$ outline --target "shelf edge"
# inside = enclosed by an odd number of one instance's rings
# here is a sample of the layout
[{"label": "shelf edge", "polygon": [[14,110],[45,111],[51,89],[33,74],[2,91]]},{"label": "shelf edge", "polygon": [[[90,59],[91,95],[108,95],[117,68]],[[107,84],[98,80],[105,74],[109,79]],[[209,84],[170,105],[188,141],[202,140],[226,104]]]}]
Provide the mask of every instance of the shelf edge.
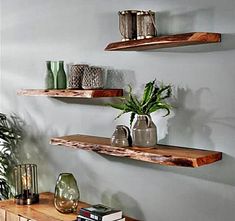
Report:
[{"label": "shelf edge", "polygon": [[219,33],[201,32],[190,32],[192,33],[187,33],[181,34],[171,35],[156,37],[145,39],[137,40],[123,41],[115,42],[111,43],[106,46],[105,51],[126,51],[131,50],[129,51],[148,50],[164,48],[179,47],[183,46],[200,44],[217,43],[221,42],[221,34]]},{"label": "shelf edge", "polygon": [[[101,138],[90,136],[82,135],[70,135],[72,136],[59,137],[51,138],[50,143],[54,145],[64,146],[77,149],[81,149],[118,157],[122,157],[153,163],[164,165],[173,166],[197,167],[213,163],[222,159],[222,152],[204,150],[188,148],[174,147],[182,150],[191,151],[208,152],[208,155],[203,157],[186,157],[168,154],[167,153],[163,154],[151,153],[151,147],[149,152],[144,148],[134,147],[128,148],[114,147],[107,144],[109,140],[108,138]],[[102,140],[101,144],[84,141],[79,141],[80,136],[83,140],[83,137],[94,139],[100,139]],[[78,139],[74,140],[69,138],[74,136],[78,136]],[[163,145],[157,145],[160,147],[166,147]]]}]

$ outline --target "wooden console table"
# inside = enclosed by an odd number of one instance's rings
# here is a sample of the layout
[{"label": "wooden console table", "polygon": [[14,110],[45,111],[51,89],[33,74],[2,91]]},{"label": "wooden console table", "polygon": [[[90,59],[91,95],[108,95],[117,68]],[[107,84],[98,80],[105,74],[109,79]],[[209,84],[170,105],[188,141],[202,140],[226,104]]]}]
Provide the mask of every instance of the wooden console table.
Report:
[{"label": "wooden console table", "polygon": [[[53,204],[53,194],[51,193],[41,193],[40,196],[40,203],[26,206],[28,205],[21,206],[23,205],[16,205],[14,201],[15,200],[10,200],[0,201],[0,221],[75,221],[77,216],[76,214],[63,214],[58,212],[55,208]],[[89,206],[89,204],[82,202],[80,202],[78,208]],[[126,216],[126,221],[137,221],[137,220],[127,217]]]}]

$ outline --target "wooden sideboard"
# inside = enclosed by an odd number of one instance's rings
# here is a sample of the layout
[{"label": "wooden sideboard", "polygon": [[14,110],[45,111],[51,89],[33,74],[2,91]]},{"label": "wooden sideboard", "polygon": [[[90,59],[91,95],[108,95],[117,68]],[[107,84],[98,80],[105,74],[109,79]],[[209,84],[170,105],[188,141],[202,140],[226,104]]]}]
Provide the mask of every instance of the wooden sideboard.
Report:
[{"label": "wooden sideboard", "polygon": [[[0,221],[75,221],[77,216],[76,214],[63,214],[58,212],[55,208],[53,204],[53,194],[51,193],[41,193],[40,196],[40,202],[39,204],[27,205],[21,206],[23,205],[16,205],[14,201],[15,200],[9,200],[1,201],[0,204]],[[89,204],[82,202],[80,202],[78,208],[89,206]],[[127,217],[126,216],[126,221],[137,221],[137,220]]]}]

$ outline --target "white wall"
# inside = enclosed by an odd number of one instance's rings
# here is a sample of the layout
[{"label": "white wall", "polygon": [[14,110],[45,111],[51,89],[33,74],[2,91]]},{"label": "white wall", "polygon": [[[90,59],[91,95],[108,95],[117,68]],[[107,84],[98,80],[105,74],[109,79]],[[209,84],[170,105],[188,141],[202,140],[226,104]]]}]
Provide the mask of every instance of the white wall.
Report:
[{"label": "white wall", "polygon": [[[56,179],[59,173],[64,171],[73,172],[78,181],[81,193],[81,199],[93,203],[100,202],[122,208],[126,214],[147,221],[233,221],[235,216],[235,147],[235,101],[234,97],[235,67],[234,57],[235,53],[235,0],[173,0],[137,0],[133,1],[97,0],[1,0],[1,39],[1,79],[0,108],[2,112],[9,113],[14,112],[23,118],[27,125],[27,136],[23,151],[27,153],[25,162],[34,162],[38,164],[40,175],[40,191],[53,191]],[[80,151],[48,145],[49,137],[79,133],[110,137],[116,124],[122,123],[128,124],[129,116],[125,116],[117,121],[112,121],[118,112],[113,109],[97,105],[97,101],[76,99],[57,99],[41,97],[16,97],[16,90],[23,88],[43,88],[45,72],[45,60],[65,60],[66,63],[78,63],[82,62],[109,67],[119,73],[121,78],[112,83],[119,86],[125,86],[130,82],[138,92],[145,83],[155,78],[174,85],[177,107],[170,117],[161,119],[161,113],[154,114],[153,118],[158,127],[159,142],[169,144],[223,151],[223,161],[196,169],[176,167],[168,167],[101,155],[84,151]],[[168,49],[152,52],[104,52],[104,47],[110,42],[120,40],[117,11],[125,9],[150,9],[158,12],[159,31],[163,34],[197,31],[223,32],[223,39],[221,44]]]}]

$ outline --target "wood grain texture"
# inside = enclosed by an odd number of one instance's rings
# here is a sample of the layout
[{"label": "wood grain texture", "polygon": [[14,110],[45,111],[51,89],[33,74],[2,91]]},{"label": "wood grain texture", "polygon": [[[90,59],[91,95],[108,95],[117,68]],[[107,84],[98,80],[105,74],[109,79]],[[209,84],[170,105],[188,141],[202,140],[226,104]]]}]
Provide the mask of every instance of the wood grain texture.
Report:
[{"label": "wood grain texture", "polygon": [[18,95],[27,96],[41,96],[60,97],[68,97],[73,98],[71,97],[78,98],[89,98],[108,97],[112,97],[123,96],[123,89],[107,89],[87,90],[72,90],[68,89],[64,90],[55,90],[37,89],[23,89],[17,92]]},{"label": "wood grain texture", "polygon": [[111,43],[104,49],[107,51],[129,50],[132,51],[151,50],[155,49],[166,48],[177,47],[191,45],[201,44],[216,43],[221,42],[221,34],[217,33],[197,32],[192,32],[194,33],[189,33],[173,35],[157,37],[155,37],[147,39],[136,40],[124,41]]},{"label": "wood grain texture", "polygon": [[15,214],[11,212],[7,211],[6,214],[6,221],[19,221],[19,217],[18,214]]},{"label": "wood grain texture", "polygon": [[[17,205],[15,204],[14,200],[10,200],[2,201],[0,203],[0,208],[8,212],[6,213],[14,214],[11,216],[16,217],[21,216],[32,221],[75,221],[77,216],[76,214],[63,214],[58,212],[55,208],[53,203],[53,199],[54,195],[51,193],[41,193],[40,196],[40,200],[39,204],[34,204],[29,206]],[[78,209],[79,210],[80,208],[89,206],[89,204],[83,202],[79,202]],[[127,217],[126,216],[126,221],[138,221],[138,220]],[[16,220],[11,220],[14,221]]]},{"label": "wood grain texture", "polygon": [[4,209],[0,209],[0,221],[5,221],[5,210]]},{"label": "wood grain texture", "polygon": [[71,135],[69,136],[51,138],[51,144],[56,145],[61,145],[81,149],[93,151],[98,153],[110,155],[120,157],[124,157],[132,159],[144,161],[158,164],[174,166],[197,167],[215,162],[222,159],[222,153],[220,152],[189,148],[175,147],[177,146],[158,145],[152,148],[130,147],[131,148],[114,147],[110,145],[110,139],[108,138],[99,137],[83,135]]}]

